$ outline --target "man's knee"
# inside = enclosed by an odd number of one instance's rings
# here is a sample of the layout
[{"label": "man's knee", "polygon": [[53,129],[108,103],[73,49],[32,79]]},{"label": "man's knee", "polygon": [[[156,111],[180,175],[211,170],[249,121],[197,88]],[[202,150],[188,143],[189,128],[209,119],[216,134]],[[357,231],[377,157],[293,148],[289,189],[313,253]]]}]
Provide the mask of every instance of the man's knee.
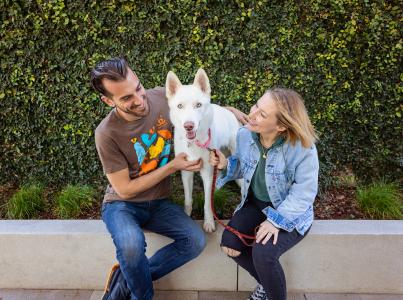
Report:
[{"label": "man's knee", "polygon": [[207,243],[205,234],[204,233],[199,226],[197,229],[192,231],[189,235],[189,239],[191,247],[191,251],[197,256],[198,255],[203,251],[206,246]]},{"label": "man's knee", "polygon": [[186,228],[186,230],[181,233],[181,237],[177,239],[175,243],[177,251],[183,255],[189,256],[192,258],[194,258],[200,254],[204,249],[206,245],[206,238],[204,233],[198,225],[197,226],[193,226]]},{"label": "man's knee", "polygon": [[146,249],[146,245],[144,236],[141,232],[141,234],[133,234],[121,235],[115,240],[115,244],[117,249],[118,256],[128,261],[128,262],[132,262],[136,263],[138,260],[142,259],[145,255]]}]

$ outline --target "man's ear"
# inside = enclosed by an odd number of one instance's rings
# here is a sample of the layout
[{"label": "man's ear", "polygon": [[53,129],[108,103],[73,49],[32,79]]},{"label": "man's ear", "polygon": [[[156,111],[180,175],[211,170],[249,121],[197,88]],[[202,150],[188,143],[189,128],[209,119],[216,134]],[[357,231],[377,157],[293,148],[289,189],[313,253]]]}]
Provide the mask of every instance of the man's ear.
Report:
[{"label": "man's ear", "polygon": [[199,68],[195,76],[194,83],[194,85],[198,86],[202,91],[204,93],[208,95],[210,95],[211,91],[209,80],[207,75],[205,71],[201,68]]},{"label": "man's ear", "polygon": [[101,95],[101,100],[109,106],[111,107],[115,107],[115,105],[113,101],[113,100],[108,97],[104,95]]},{"label": "man's ear", "polygon": [[166,97],[169,99],[175,95],[178,90],[182,85],[180,81],[173,71],[169,71],[167,75],[166,82]]}]

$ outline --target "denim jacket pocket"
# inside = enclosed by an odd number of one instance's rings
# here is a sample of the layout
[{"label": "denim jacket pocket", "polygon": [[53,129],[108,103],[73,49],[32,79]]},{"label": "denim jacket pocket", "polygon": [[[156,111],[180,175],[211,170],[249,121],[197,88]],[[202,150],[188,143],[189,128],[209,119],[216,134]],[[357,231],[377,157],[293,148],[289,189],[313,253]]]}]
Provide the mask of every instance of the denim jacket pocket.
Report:
[{"label": "denim jacket pocket", "polygon": [[246,158],[242,158],[241,161],[241,171],[244,176],[245,178],[247,174],[251,172],[255,165],[253,162]]},{"label": "denim jacket pocket", "polygon": [[278,193],[279,193],[282,200],[284,200],[286,197],[288,193],[292,183],[291,178],[288,174],[287,172],[274,172],[270,173],[266,173],[266,176],[269,176],[270,180],[277,189]]}]

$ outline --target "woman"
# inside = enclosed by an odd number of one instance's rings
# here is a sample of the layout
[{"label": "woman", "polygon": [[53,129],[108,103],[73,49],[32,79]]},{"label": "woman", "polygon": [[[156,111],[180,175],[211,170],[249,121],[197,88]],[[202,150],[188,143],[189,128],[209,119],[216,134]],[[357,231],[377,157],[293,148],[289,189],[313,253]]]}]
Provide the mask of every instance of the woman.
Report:
[{"label": "woman", "polygon": [[319,164],[315,143],[317,136],[308,116],[301,96],[293,90],[276,88],[265,93],[251,109],[249,116],[249,123],[238,130],[236,154],[227,159],[219,150],[216,155],[210,153],[210,163],[222,171],[217,182],[217,189],[229,181],[240,178],[244,179],[241,202],[228,224],[240,232],[250,235],[256,234],[256,242],[251,246],[247,246],[234,234],[226,230],[223,233],[221,245],[224,252],[232,258],[259,282],[249,299],[270,299],[279,300],[286,299],[286,279],[278,257],[302,240],[306,235],[313,221],[313,203],[317,193]]}]

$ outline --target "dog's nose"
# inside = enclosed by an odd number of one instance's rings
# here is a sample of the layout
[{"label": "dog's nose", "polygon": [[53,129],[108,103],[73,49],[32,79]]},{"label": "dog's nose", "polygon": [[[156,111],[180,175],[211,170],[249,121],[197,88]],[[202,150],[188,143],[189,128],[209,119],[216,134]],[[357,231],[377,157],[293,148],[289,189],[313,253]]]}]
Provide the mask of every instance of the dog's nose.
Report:
[{"label": "dog's nose", "polygon": [[185,122],[184,125],[185,130],[188,131],[192,131],[194,127],[194,123],[192,122]]}]

